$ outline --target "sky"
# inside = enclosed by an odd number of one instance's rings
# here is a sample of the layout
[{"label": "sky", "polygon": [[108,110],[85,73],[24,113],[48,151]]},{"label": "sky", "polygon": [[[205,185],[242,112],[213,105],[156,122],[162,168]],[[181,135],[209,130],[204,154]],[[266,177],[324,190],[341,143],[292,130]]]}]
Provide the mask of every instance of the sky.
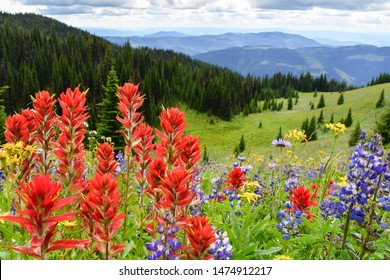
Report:
[{"label": "sky", "polygon": [[326,37],[334,40],[353,41],[383,45],[390,45],[390,0],[384,0],[223,0],[206,1],[201,0],[58,0],[1,0],[0,10],[13,13],[22,12],[32,12],[51,17],[73,26],[87,30],[99,35],[141,35],[158,31],[177,31],[189,34],[207,34],[229,32],[282,31],[300,34],[312,38]]}]

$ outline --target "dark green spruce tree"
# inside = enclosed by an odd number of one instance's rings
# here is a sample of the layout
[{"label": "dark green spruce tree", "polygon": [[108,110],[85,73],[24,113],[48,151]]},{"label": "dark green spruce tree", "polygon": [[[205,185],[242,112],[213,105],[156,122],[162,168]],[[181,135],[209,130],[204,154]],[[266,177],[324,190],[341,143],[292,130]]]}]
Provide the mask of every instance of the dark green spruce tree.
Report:
[{"label": "dark green spruce tree", "polygon": [[344,123],[346,127],[350,127],[352,124],[353,123],[352,114],[351,107],[348,112],[348,114],[344,122]]},{"label": "dark green spruce tree", "polygon": [[384,90],[383,88],[380,96],[380,97],[377,102],[376,104],[376,108],[381,108],[385,105],[384,96]]},{"label": "dark green spruce tree", "polygon": [[341,93],[338,99],[337,104],[340,105],[344,103],[344,97],[343,93]]},{"label": "dark green spruce tree", "polygon": [[386,112],[385,112],[382,114],[377,122],[377,132],[382,135],[382,140],[383,144],[387,144],[390,143],[390,108],[387,108]]},{"label": "dark green spruce tree", "polygon": [[117,86],[119,82],[118,77],[114,68],[111,68],[108,75],[106,84],[103,88],[105,96],[102,102],[98,105],[99,113],[98,115],[99,117],[97,125],[98,140],[99,142],[102,136],[106,137],[110,137],[115,146],[116,151],[124,147],[124,141],[122,135],[118,132],[121,128],[121,124],[117,121],[116,117],[118,113],[117,104],[118,106],[118,98],[116,95],[117,90]]},{"label": "dark green spruce tree", "polygon": [[245,145],[244,135],[242,135],[241,139],[238,146],[239,150],[240,153],[244,152],[246,144]]},{"label": "dark green spruce tree", "polygon": [[362,130],[360,126],[360,122],[357,122],[350,136],[348,143],[350,147],[354,146],[358,143],[360,135],[362,131]]},{"label": "dark green spruce tree", "polygon": [[319,101],[319,102],[317,106],[318,110],[320,108],[324,108],[325,106],[325,101],[324,96],[322,93]]}]

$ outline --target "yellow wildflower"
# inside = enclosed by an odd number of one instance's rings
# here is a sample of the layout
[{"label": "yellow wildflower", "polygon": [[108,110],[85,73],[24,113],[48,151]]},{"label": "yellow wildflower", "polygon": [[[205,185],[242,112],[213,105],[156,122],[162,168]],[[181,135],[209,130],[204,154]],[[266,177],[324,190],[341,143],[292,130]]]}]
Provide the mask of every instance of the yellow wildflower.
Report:
[{"label": "yellow wildflower", "polygon": [[[5,213],[0,215],[1,216],[9,216],[10,214],[10,212],[8,211],[6,212]],[[0,219],[0,223],[4,224],[4,221]]]},{"label": "yellow wildflower", "polygon": [[259,183],[256,181],[252,181],[254,182],[245,182],[244,185],[244,189],[248,191],[252,191],[253,192],[258,186],[259,188]]},{"label": "yellow wildflower", "polygon": [[307,141],[307,137],[305,133],[303,131],[299,131],[295,129],[290,131],[284,135],[284,139],[290,139],[294,140],[298,142],[305,141]]},{"label": "yellow wildflower", "polygon": [[326,124],[326,128],[334,132],[336,136],[336,137],[341,134],[345,133],[346,129],[345,125],[339,122],[340,123],[335,124],[331,123]]},{"label": "yellow wildflower", "polygon": [[340,182],[337,184],[341,187],[343,187],[347,185],[346,180],[347,180],[347,176],[344,176],[339,178]]},{"label": "yellow wildflower", "polygon": [[251,201],[256,202],[260,196],[261,195],[254,194],[256,193],[245,192],[243,193],[241,193],[240,196],[241,198],[246,199],[249,204]]},{"label": "yellow wildflower", "polygon": [[64,227],[64,233],[66,234],[70,234],[72,231],[73,227],[77,225],[77,221],[70,221],[66,220],[66,221],[59,223],[62,224]]},{"label": "yellow wildflower", "polygon": [[290,257],[285,255],[280,255],[276,256],[273,260],[292,260],[294,259]]},{"label": "yellow wildflower", "polygon": [[27,145],[25,148],[25,150],[31,154],[36,153],[37,153],[37,148],[31,145]]}]

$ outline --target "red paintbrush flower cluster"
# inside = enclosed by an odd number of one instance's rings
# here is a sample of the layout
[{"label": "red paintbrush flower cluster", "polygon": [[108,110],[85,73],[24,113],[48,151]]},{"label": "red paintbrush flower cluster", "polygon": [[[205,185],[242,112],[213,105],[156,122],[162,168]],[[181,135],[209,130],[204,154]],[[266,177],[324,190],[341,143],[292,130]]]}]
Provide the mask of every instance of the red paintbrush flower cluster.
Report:
[{"label": "red paintbrush flower cluster", "polygon": [[137,86],[131,83],[125,83],[121,88],[120,86],[117,95],[119,99],[118,108],[121,113],[123,117],[117,116],[117,120],[122,124],[125,129],[120,131],[125,140],[126,145],[125,150],[125,154],[130,155],[133,148],[137,143],[135,142],[134,132],[137,126],[142,123],[143,117],[140,112],[136,112],[142,105],[144,101],[144,98],[138,90],[138,84]]},{"label": "red paintbrush flower cluster", "polygon": [[211,244],[216,241],[215,232],[211,227],[211,226],[206,218],[202,216],[196,216],[195,218],[193,217],[186,219],[186,231],[188,235],[188,239],[192,248],[191,248],[187,254],[189,259],[206,260],[211,258],[212,256],[209,254],[207,252]]},{"label": "red paintbrush flower cluster", "polygon": [[245,181],[249,179],[243,176],[246,174],[243,172],[241,168],[237,167],[236,167],[232,169],[228,176],[229,178],[228,180],[224,180],[224,182],[228,184],[227,189],[226,187],[227,190],[239,192],[239,191],[242,187],[243,186]]},{"label": "red paintbrush flower cluster", "polygon": [[191,202],[195,195],[189,187],[188,184],[190,181],[190,177],[188,172],[183,168],[178,168],[167,172],[166,176],[160,186],[160,188],[164,194],[160,204],[163,208],[168,209],[178,217],[183,215],[183,213],[178,213],[181,207],[188,205]]},{"label": "red paintbrush flower cluster", "polygon": [[50,95],[50,93],[46,91],[42,91],[35,94],[35,98],[33,98],[33,107],[35,111],[35,119],[37,124],[36,135],[36,142],[42,150],[37,156],[37,161],[39,164],[40,173],[44,174],[48,173],[53,166],[51,157],[55,141],[56,132],[55,131],[55,125],[57,120],[57,116],[54,110],[54,106],[56,102],[54,95]]},{"label": "red paintbrush flower cluster", "polygon": [[25,117],[23,115],[19,114],[15,114],[13,115],[8,117],[5,123],[6,130],[4,135],[6,140],[11,143],[21,141],[25,143],[28,141],[30,132],[29,132],[28,128],[28,124]]},{"label": "red paintbrush flower cluster", "polygon": [[311,199],[312,194],[311,193],[309,189],[308,189],[303,185],[294,189],[292,194],[290,198],[293,204],[294,209],[297,209],[302,211],[306,216],[309,220],[312,216],[315,216],[310,212],[308,210],[308,208],[312,206],[317,206],[317,203]]},{"label": "red paintbrush flower cluster", "polygon": [[102,175],[108,173],[112,174],[114,173],[116,169],[118,164],[114,159],[114,148],[107,142],[105,142],[101,144],[98,144],[97,149],[96,157],[98,164],[96,168],[96,174]]},{"label": "red paintbrush flower cluster", "polygon": [[110,259],[116,254],[123,250],[124,246],[124,243],[118,244],[114,244],[114,237],[120,228],[121,224],[121,220],[125,218],[125,214],[119,214],[120,198],[120,190],[116,181],[112,174],[108,173],[104,174],[96,174],[94,178],[90,180],[84,201],[80,203],[82,209],[81,212],[84,217],[84,224],[97,244],[95,250],[103,253],[106,259]]},{"label": "red paintbrush flower cluster", "polygon": [[55,182],[51,182],[49,175],[40,176],[36,175],[32,181],[26,184],[20,183],[20,188],[15,191],[25,204],[25,209],[17,211],[20,216],[4,216],[0,217],[1,220],[6,220],[18,223],[25,228],[31,236],[30,247],[24,246],[19,246],[11,248],[12,249],[30,255],[36,258],[44,258],[46,253],[51,251],[63,249],[76,248],[84,248],[89,245],[90,240],[63,240],[51,241],[56,232],[56,227],[59,222],[67,220],[74,220],[75,211],[66,213],[56,216],[53,215],[55,211],[60,209],[74,201],[75,197],[60,198],[61,194],[61,185]]},{"label": "red paintbrush flower cluster", "polygon": [[86,99],[86,92],[81,92],[77,86],[73,92],[69,87],[66,92],[61,94],[59,100],[58,100],[62,110],[62,114],[57,121],[57,125],[60,130],[60,134],[55,145],[56,148],[54,152],[58,159],[58,165],[57,172],[65,186],[74,192],[79,192],[83,190],[85,183],[84,168],[84,156],[86,152],[83,145],[84,135],[88,132],[84,128],[84,123],[89,117],[85,107]]},{"label": "red paintbrush flower cluster", "polygon": [[154,150],[155,144],[153,144],[154,136],[152,127],[143,123],[142,123],[136,128],[135,133],[135,139],[137,139],[136,144],[133,149],[135,154],[134,158],[137,164],[137,170],[135,174],[135,178],[138,183],[142,189],[142,193],[146,183],[146,178],[147,170],[151,163],[153,159],[151,153]]}]

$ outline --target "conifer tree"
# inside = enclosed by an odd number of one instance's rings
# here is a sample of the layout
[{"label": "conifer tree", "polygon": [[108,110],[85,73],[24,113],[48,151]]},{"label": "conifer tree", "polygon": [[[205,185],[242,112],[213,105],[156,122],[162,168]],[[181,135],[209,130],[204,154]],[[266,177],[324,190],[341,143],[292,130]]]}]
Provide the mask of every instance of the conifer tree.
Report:
[{"label": "conifer tree", "polygon": [[344,97],[343,93],[341,93],[338,99],[337,104],[340,105],[344,103]]},{"label": "conifer tree", "polygon": [[289,96],[288,101],[288,105],[287,110],[292,110],[293,108],[293,103],[292,98],[293,97]]},{"label": "conifer tree", "polygon": [[352,124],[353,123],[352,114],[351,107],[348,112],[348,114],[344,122],[344,123],[346,127],[350,127]]},{"label": "conifer tree", "polygon": [[361,127],[360,126],[360,122],[357,122],[353,130],[351,135],[350,136],[348,143],[350,147],[354,146],[358,143],[360,135],[362,131]]},{"label": "conifer tree", "polygon": [[388,108],[385,113],[382,114],[379,119],[377,123],[377,132],[381,134],[383,144],[387,144],[390,143],[390,108]]},{"label": "conifer tree", "polygon": [[325,101],[324,96],[322,93],[319,101],[319,102],[317,106],[318,110],[320,108],[324,108],[325,106]]},{"label": "conifer tree", "polygon": [[384,96],[384,90],[383,88],[379,99],[376,104],[376,108],[381,108],[385,105]]},{"label": "conifer tree", "polygon": [[282,139],[283,138],[282,129],[283,128],[279,127],[279,131],[277,136],[276,139]]},{"label": "conifer tree", "polygon": [[242,135],[241,139],[238,146],[239,150],[240,153],[244,152],[246,144],[245,145],[244,135]]},{"label": "conifer tree", "polygon": [[317,139],[317,134],[316,132],[317,128],[317,123],[316,118],[317,117],[313,116],[310,122],[309,129],[308,133],[307,131],[307,136],[308,136],[310,141],[318,140]]},{"label": "conifer tree", "polygon": [[334,123],[334,113],[332,113],[329,123]]},{"label": "conifer tree", "polygon": [[97,130],[99,139],[103,136],[111,138],[114,143],[116,150],[124,148],[124,141],[122,136],[118,132],[121,128],[121,124],[117,121],[116,117],[118,113],[117,107],[118,101],[116,94],[117,90],[117,86],[119,82],[116,72],[113,67],[112,67],[108,75],[106,84],[103,88],[105,95],[103,101],[99,105],[99,119],[97,125]]}]

